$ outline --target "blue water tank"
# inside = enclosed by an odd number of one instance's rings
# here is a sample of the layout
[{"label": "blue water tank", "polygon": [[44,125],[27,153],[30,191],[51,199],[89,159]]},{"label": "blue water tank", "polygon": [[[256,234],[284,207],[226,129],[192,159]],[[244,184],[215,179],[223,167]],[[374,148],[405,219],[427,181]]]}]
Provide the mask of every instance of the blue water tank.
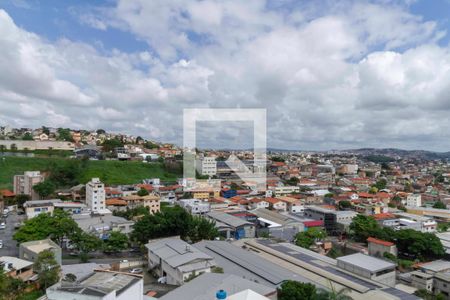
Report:
[{"label": "blue water tank", "polygon": [[216,293],[216,297],[218,300],[222,300],[227,298],[227,294],[224,290],[220,290]]}]

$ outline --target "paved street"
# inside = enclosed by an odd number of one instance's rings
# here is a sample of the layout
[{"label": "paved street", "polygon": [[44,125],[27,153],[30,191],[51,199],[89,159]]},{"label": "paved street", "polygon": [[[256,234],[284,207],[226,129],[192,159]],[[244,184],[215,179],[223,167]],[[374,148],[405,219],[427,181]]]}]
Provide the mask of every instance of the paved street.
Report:
[{"label": "paved street", "polygon": [[0,238],[3,242],[3,247],[0,251],[0,256],[13,256],[18,257],[19,253],[19,249],[18,249],[16,241],[13,240],[12,237],[15,231],[14,226],[15,223],[23,221],[24,216],[18,216],[15,212],[11,212],[6,219],[1,218],[1,222],[5,221],[6,225],[6,229],[0,229]]}]

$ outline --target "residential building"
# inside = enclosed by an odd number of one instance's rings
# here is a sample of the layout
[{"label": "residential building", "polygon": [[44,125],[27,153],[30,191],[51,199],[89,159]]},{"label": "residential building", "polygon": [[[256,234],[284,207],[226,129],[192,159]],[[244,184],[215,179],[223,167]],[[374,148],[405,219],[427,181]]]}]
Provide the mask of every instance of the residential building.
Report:
[{"label": "residential building", "polygon": [[33,190],[33,186],[44,181],[44,176],[38,171],[28,171],[21,175],[15,175],[14,178],[14,194],[18,195],[21,194],[29,195],[33,201],[34,200],[40,199],[38,193]]},{"label": "residential building", "polygon": [[86,184],[86,203],[88,207],[95,213],[103,213],[108,210],[106,208],[105,189],[104,185],[99,178],[92,178],[92,180]]},{"label": "residential building", "polygon": [[216,227],[218,228],[219,232],[224,234],[224,236],[228,239],[232,237],[236,239],[247,238],[251,238],[255,237],[255,225],[240,218],[223,212],[215,211],[211,211],[206,214],[206,217],[215,221]]},{"label": "residential building", "polygon": [[303,214],[305,209],[305,207],[300,199],[284,196],[281,196],[276,198],[286,203],[287,212],[288,211],[291,213],[298,213]]},{"label": "residential building", "polygon": [[196,168],[199,174],[203,176],[213,176],[217,174],[217,165],[216,158],[211,156],[204,156],[196,160]]},{"label": "residential building", "polygon": [[385,284],[389,286],[394,287],[396,283],[396,265],[390,262],[360,253],[356,253],[350,255],[339,257],[337,259],[337,266],[342,269],[366,278]]},{"label": "residential building", "polygon": [[24,259],[30,261],[36,262],[38,256],[42,251],[49,250],[53,253],[58,264],[61,265],[62,259],[62,255],[61,248],[54,242],[50,239],[46,239],[42,240],[32,241],[21,243],[19,247],[19,258]]},{"label": "residential building", "polygon": [[433,233],[437,231],[437,223],[434,219],[430,217],[417,215],[408,213],[400,212],[396,212],[395,215],[399,218],[398,220],[397,229],[404,229],[409,228],[414,229],[418,231],[424,232],[429,232]]},{"label": "residential building", "polygon": [[434,275],[418,271],[414,271],[410,273],[409,272],[410,278],[410,284],[414,287],[418,289],[426,289],[428,292],[433,293],[433,281]]},{"label": "residential building", "polygon": [[73,299],[100,300],[127,300],[131,299],[136,300],[144,300],[143,280],[142,275],[127,274],[123,273],[104,270],[95,270],[93,273],[74,282],[61,281],[46,289],[46,296],[48,300]]},{"label": "residential building", "polygon": [[152,214],[156,213],[160,211],[160,198],[158,195],[154,194],[150,194],[145,196],[133,195],[121,197],[121,199],[125,201],[127,203],[127,207],[132,209],[141,206],[148,208],[150,213]]},{"label": "residential building", "polygon": [[[225,299],[232,299],[233,295],[250,289],[260,295],[268,297],[272,297],[276,295],[276,288],[266,286],[232,274],[225,274],[205,273],[180,287],[159,298],[161,300],[176,300],[185,299],[194,300],[217,299],[215,294],[219,291],[224,291],[227,295],[231,295]],[[249,298],[252,299],[261,299],[259,298]],[[238,299],[246,299],[244,298],[235,298]]]},{"label": "residential building", "polygon": [[254,198],[249,200],[249,205],[250,209],[256,209],[263,208],[267,209],[270,207],[270,203],[267,201],[263,199]]},{"label": "residential building", "polygon": [[68,212],[71,214],[80,214],[84,212],[86,212],[87,207],[86,204],[78,202],[55,202],[54,201],[53,206],[55,209],[60,209]]},{"label": "residential building", "polygon": [[52,215],[55,207],[53,206],[57,203],[62,203],[62,201],[58,199],[54,199],[50,200],[36,200],[26,201],[23,205],[27,218],[30,219],[42,213],[47,213],[51,215]]},{"label": "residential building", "polygon": [[296,186],[278,186],[273,189],[274,196],[278,197],[281,196],[286,196],[295,193],[299,193],[300,191],[300,187]]},{"label": "residential building", "polygon": [[0,269],[3,269],[4,273],[9,276],[19,279],[23,281],[27,281],[35,278],[36,277],[33,271],[33,262],[15,257],[7,256],[0,256]]},{"label": "residential building", "polygon": [[368,244],[368,252],[370,256],[381,257],[383,257],[385,253],[389,253],[395,256],[397,256],[397,248],[395,244],[391,242],[378,239],[371,237],[370,236],[367,240]]},{"label": "residential building", "polygon": [[72,216],[74,220],[78,225],[81,229],[87,233],[93,234],[97,236],[102,239],[108,239],[110,231],[118,231],[125,234],[130,234],[134,225],[134,221],[128,220],[124,218],[116,216],[110,215],[100,215],[81,214],[77,215]]},{"label": "residential building", "polygon": [[450,299],[450,275],[449,271],[444,273],[436,273],[434,276],[433,285],[435,294],[442,294],[447,298],[445,299]]},{"label": "residential building", "polygon": [[264,199],[266,200],[265,201],[269,202],[269,207],[273,210],[277,211],[281,211],[285,212],[287,210],[287,206],[286,202],[279,200],[281,199],[268,197]]},{"label": "residential building", "polygon": [[148,250],[148,268],[155,271],[160,277],[165,277],[167,284],[180,285],[184,284],[185,280],[192,278],[197,275],[209,272],[216,264],[212,257],[176,237],[162,239],[150,240],[146,247]]},{"label": "residential building", "polygon": [[422,198],[420,194],[409,194],[407,197],[406,202],[406,206],[413,207],[418,207],[422,206]]},{"label": "residential building", "polygon": [[210,210],[210,206],[209,202],[204,201],[197,199],[182,199],[178,201],[181,207],[185,208],[188,211],[192,214],[205,214],[209,212]]}]

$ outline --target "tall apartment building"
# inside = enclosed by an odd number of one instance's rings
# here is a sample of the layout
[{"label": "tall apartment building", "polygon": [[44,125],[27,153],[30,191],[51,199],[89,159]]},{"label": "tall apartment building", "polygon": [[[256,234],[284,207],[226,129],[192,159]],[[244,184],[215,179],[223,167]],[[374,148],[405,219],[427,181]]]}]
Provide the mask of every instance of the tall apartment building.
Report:
[{"label": "tall apartment building", "polygon": [[206,157],[202,157],[196,161],[196,167],[198,172],[202,175],[213,176],[217,174],[217,165],[216,158],[207,156]]},{"label": "tall apartment building", "polygon": [[411,194],[407,196],[406,205],[410,207],[418,207],[422,206],[421,195],[419,194]]},{"label": "tall apartment building", "polygon": [[41,175],[39,171],[28,171],[21,175],[15,175],[14,178],[14,192],[16,195],[21,194],[29,195],[30,196],[32,200],[37,200],[39,199],[39,195],[33,190],[33,186],[43,181],[44,181],[44,179],[43,175]]},{"label": "tall apartment building", "polygon": [[104,185],[100,180],[99,178],[92,178],[91,181],[86,184],[86,205],[94,212],[101,212],[106,210],[105,191]]}]

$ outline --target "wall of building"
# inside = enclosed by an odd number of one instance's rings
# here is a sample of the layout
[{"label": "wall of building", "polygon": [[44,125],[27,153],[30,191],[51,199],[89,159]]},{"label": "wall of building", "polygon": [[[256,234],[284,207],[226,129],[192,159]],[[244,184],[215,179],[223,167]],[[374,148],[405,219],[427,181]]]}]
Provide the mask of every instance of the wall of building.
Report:
[{"label": "wall of building", "polygon": [[11,146],[14,145],[16,146],[17,150],[46,150],[50,149],[57,150],[66,150],[70,151],[75,149],[74,143],[62,141],[35,141],[15,140],[0,140],[0,145],[5,146],[8,150],[11,149]]}]

